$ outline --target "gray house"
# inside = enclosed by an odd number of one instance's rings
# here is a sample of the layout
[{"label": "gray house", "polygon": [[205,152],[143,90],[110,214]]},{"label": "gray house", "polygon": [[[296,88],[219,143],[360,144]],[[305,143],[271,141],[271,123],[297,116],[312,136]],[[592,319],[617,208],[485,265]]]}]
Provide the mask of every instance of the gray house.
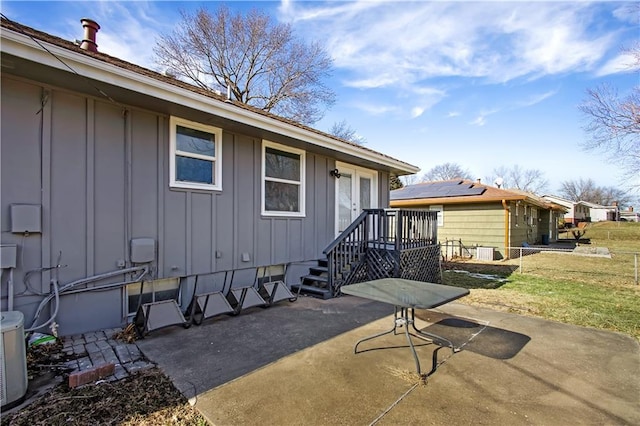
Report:
[{"label": "gray house", "polygon": [[[130,321],[139,304],[173,297],[184,310],[195,292],[218,290],[272,276],[282,276],[288,285],[297,285],[318,259],[328,257],[327,249],[341,233],[354,225],[364,210],[390,216],[385,209],[389,204],[389,176],[416,173],[419,168],[362,146],[352,144],[313,129],[228,100],[175,79],[98,52],[90,30],[81,46],[2,18],[1,27],[1,216],[2,310],[20,310],[25,316],[25,328],[36,327],[47,333],[52,324],[62,336],[122,325]],[[377,230],[384,228],[400,235],[401,225],[389,227],[378,222]]]}]

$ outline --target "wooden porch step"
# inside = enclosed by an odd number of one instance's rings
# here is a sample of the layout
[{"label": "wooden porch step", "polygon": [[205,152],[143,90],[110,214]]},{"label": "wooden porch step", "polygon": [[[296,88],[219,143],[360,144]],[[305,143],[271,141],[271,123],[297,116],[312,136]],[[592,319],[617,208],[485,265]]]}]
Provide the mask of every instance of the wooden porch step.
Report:
[{"label": "wooden porch step", "polygon": [[291,287],[294,292],[299,289],[301,294],[307,294],[314,297],[318,297],[324,299],[324,300],[332,298],[331,290],[327,288],[321,288],[316,286],[301,284],[292,284]]},{"label": "wooden porch step", "polygon": [[328,284],[328,276],[314,275],[306,275],[301,277],[301,278],[302,283],[311,283],[316,282],[321,286],[327,286]]},{"label": "wooden porch step", "polygon": [[328,272],[328,267],[324,266],[316,266],[318,267],[313,267],[309,268],[310,273],[315,276],[319,276],[323,274],[327,274]]}]

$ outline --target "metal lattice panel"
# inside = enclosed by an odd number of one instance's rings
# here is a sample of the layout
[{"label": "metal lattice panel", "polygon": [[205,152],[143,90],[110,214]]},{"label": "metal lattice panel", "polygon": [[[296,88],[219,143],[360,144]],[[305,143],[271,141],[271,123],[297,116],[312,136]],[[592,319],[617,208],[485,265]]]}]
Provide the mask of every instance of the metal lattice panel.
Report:
[{"label": "metal lattice panel", "polygon": [[442,283],[440,264],[440,249],[438,245],[431,246],[403,251],[400,256],[400,278],[410,279],[418,281],[437,283]]},{"label": "metal lattice panel", "polygon": [[382,278],[393,277],[398,269],[397,252],[389,250],[379,249],[370,249],[367,254],[367,258],[368,280],[378,279]]}]

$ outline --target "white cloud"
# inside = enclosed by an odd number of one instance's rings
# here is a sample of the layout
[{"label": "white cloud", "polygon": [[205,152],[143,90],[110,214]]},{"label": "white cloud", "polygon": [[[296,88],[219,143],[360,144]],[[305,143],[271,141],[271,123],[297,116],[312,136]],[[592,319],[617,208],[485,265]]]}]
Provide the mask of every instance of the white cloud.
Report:
[{"label": "white cloud", "polygon": [[500,109],[492,109],[490,110],[485,110],[481,111],[475,119],[468,123],[471,125],[482,126],[484,126],[487,122],[487,117],[490,115],[497,113]]},{"label": "white cloud", "polygon": [[599,77],[604,76],[621,73],[626,73],[631,72],[638,69],[637,59],[631,54],[627,52],[624,52],[611,59],[598,69],[595,74]]},{"label": "white cloud", "polygon": [[515,106],[516,108],[520,108],[532,106],[541,102],[545,100],[550,97],[554,96],[557,92],[557,90],[551,90],[553,91],[548,91],[544,93],[539,94],[535,94],[524,100],[519,102]]},{"label": "white cloud", "polygon": [[411,117],[414,118],[420,117],[424,112],[425,110],[425,108],[421,107],[413,107],[411,111]]},{"label": "white cloud", "polygon": [[622,5],[613,11],[613,16],[620,20],[620,21],[627,22],[634,24],[640,24],[640,16],[638,8],[638,4],[635,2],[623,2]]},{"label": "white cloud", "polygon": [[454,111],[450,111],[446,116],[447,118],[451,118],[460,116],[461,114],[460,112]]},{"label": "white cloud", "polygon": [[354,108],[367,112],[369,114],[377,116],[378,115],[382,115],[390,113],[394,113],[398,112],[398,108],[394,106],[376,104],[360,102],[353,104]]},{"label": "white cloud", "polygon": [[470,124],[472,125],[483,126],[486,124],[485,116],[481,115],[469,123]]},{"label": "white cloud", "polygon": [[361,88],[374,83],[378,87],[386,87],[401,83],[407,85],[432,77],[481,77],[490,82],[505,82],[521,77],[533,77],[592,69],[615,42],[613,34],[594,32],[592,25],[598,22],[591,3],[549,2],[404,2],[364,1],[354,2],[296,3],[282,2],[281,15],[299,30],[316,39],[325,39],[337,67],[348,71],[356,76],[351,83]]}]

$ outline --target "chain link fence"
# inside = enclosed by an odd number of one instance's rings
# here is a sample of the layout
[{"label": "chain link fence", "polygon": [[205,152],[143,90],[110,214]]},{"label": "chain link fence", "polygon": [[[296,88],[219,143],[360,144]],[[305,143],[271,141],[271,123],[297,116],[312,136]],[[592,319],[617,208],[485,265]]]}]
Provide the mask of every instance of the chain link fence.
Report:
[{"label": "chain link fence", "polygon": [[442,243],[441,251],[443,260],[448,261],[463,260],[507,264],[513,266],[516,273],[522,273],[551,275],[555,277],[588,281],[613,282],[624,285],[629,284],[639,285],[640,252],[617,250],[610,250],[605,247],[593,247],[587,244],[578,243],[550,245],[529,245],[517,247],[496,247],[466,246],[459,240],[449,240]]},{"label": "chain link fence", "polygon": [[507,249],[510,254],[510,262],[518,262],[518,273],[535,273],[542,270],[552,271],[565,274],[570,273],[573,277],[588,276],[592,279],[600,277],[603,282],[617,282],[621,284],[631,284],[639,285],[639,252],[623,251],[611,251],[605,247],[594,247],[578,245],[572,248],[542,247],[511,247]]}]

